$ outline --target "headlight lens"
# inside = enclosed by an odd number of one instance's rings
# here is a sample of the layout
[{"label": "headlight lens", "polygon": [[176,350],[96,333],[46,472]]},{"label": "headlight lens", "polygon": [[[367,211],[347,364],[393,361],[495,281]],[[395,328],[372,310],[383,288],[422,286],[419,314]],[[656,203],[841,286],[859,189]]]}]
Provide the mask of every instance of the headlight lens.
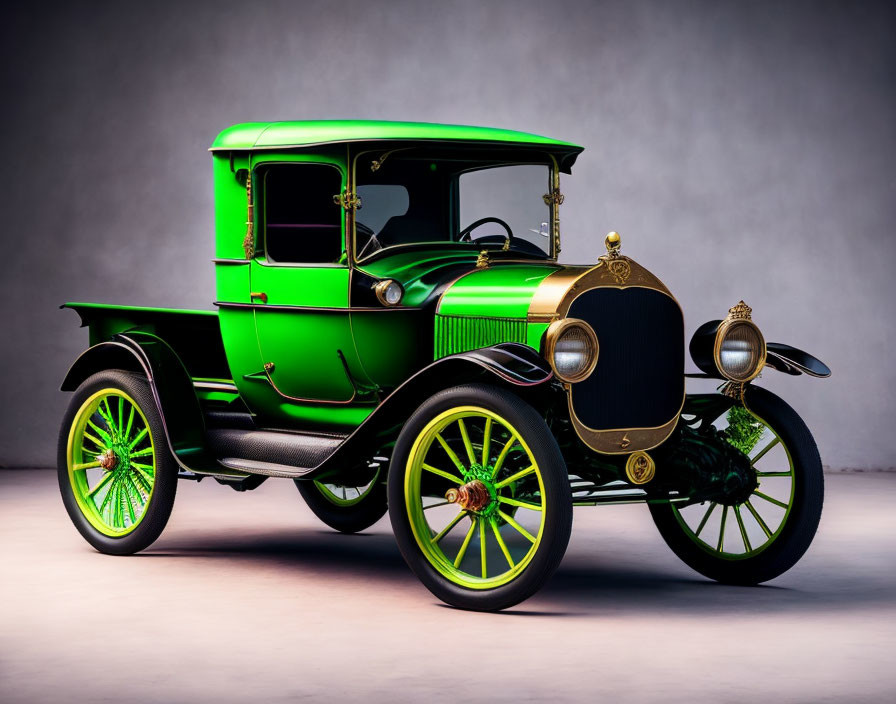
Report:
[{"label": "headlight lens", "polygon": [[386,306],[394,306],[399,304],[403,295],[403,290],[400,284],[396,281],[390,279],[386,279],[377,283],[373,288],[379,301]]},{"label": "headlight lens", "polygon": [[547,357],[557,377],[563,381],[570,383],[581,381],[589,376],[596,365],[598,354],[598,342],[593,329],[585,322],[577,319],[567,318],[551,324],[547,332]]},{"label": "headlight lens", "polygon": [[758,328],[751,322],[741,320],[722,325],[717,332],[715,361],[720,373],[729,380],[740,382],[746,382],[756,377],[764,364],[766,351],[764,338]]}]

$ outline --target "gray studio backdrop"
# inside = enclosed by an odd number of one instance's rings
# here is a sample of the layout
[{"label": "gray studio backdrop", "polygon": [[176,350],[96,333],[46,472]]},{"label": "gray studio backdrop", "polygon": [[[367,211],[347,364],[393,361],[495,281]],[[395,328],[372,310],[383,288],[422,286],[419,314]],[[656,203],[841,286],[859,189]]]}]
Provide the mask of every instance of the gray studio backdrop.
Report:
[{"label": "gray studio backdrop", "polygon": [[689,332],[744,298],[769,340],[791,343],[817,354],[835,370],[832,379],[787,378],[770,370],[760,381],[795,405],[816,434],[825,464],[835,468],[888,468],[896,464],[894,281],[896,214],[896,14],[885,5],[857,2],[382,2],[97,3],[27,4],[3,18],[3,235],[0,331],[0,466],[48,466],[54,463],[58,422],[68,399],[57,388],[69,364],[88,341],[74,312],[57,310],[66,299],[208,309],[214,297],[211,160],[206,150],[219,130],[239,121],[347,117],[485,124],[557,136],[587,146],[572,175],[563,180],[564,261],[591,262],[601,253],[604,233],[615,228],[623,234],[623,249],[662,277],[682,303]]}]

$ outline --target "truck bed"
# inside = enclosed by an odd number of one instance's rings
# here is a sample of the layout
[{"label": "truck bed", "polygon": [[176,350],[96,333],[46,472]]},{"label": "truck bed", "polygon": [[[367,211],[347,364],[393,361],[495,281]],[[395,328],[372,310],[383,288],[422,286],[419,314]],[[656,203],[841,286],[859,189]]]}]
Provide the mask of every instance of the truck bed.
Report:
[{"label": "truck bed", "polygon": [[92,303],[71,302],[60,307],[74,309],[81,318],[81,326],[89,328],[90,346],[111,339],[116,334],[139,331],[155,335],[172,347],[194,379],[203,379],[229,381],[230,373],[221,335],[217,311],[155,308]]}]

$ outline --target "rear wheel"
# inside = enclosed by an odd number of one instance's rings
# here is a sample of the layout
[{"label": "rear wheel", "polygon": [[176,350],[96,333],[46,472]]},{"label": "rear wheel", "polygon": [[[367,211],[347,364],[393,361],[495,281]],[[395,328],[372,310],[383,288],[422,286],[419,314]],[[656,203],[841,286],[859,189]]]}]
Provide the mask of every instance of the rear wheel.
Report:
[{"label": "rear wheel", "polygon": [[362,531],[376,523],[387,511],[386,487],[379,468],[370,481],[360,486],[336,484],[314,480],[310,481],[294,480],[298,490],[314,514],[324,523],[335,530],[345,533],[354,533]]},{"label": "rear wheel", "polygon": [[724,583],[750,585],[770,580],[790,569],[807,550],[817,529],[823,505],[823,477],[821,461],[811,433],[796,412],[779,397],[759,387],[747,387],[746,408],[736,406],[713,422],[726,434],[730,443],[748,455],[759,485],[743,503],[726,504],[706,502],[681,508],[668,504],[650,504],[650,512],[663,538],[678,557],[700,574]]},{"label": "rear wheel", "polygon": [[121,371],[107,371],[90,376],[75,392],[63,420],[58,445],[58,480],[64,504],[76,528],[91,545],[101,552],[120,555],[134,553],[147,547],[161,534],[170,515],[176,491],[177,467],[166,445],[162,422],[147,381],[141,377]]},{"label": "rear wheel", "polygon": [[517,604],[535,593],[555,571],[565,552],[571,531],[572,509],[567,470],[558,446],[544,421],[533,408],[511,393],[495,387],[460,386],[438,393],[416,410],[397,440],[388,481],[390,516],[398,544],[407,563],[431,592],[450,605],[475,610],[498,610]]}]

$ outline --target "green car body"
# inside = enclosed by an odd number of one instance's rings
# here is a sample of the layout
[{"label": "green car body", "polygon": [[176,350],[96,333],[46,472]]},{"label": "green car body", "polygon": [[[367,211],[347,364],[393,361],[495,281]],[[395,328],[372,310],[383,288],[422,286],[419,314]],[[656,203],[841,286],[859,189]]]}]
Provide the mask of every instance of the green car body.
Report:
[{"label": "green car body", "polygon": [[[736,514],[746,556],[753,553],[740,508],[761,528],[767,525],[746,499],[758,483],[744,464],[766,427],[783,446],[777,420],[748,413],[753,378],[765,365],[789,374],[827,375],[825,366],[801,350],[763,340],[745,305],[700,328],[691,343],[691,354],[704,373],[725,383],[724,393],[685,396],[683,311],[659,278],[622,254],[614,232],[600,260],[578,267],[560,265],[561,174],[569,174],[582,147],[537,135],[490,128],[399,122],[319,121],[241,124],[223,131],[211,147],[215,196],[215,312],[69,303],[90,330],[90,347],[71,367],[62,388],[74,392],[108,370],[135,375],[147,381],[160,430],[147,433],[181,478],[210,476],[239,490],[255,488],[266,477],[294,478],[318,515],[310,487],[318,487],[356,530],[365,527],[357,507],[379,501],[373,520],[385,511],[385,494],[373,491],[395,473],[395,452],[411,471],[421,439],[401,438],[433,397],[475,385],[472,398],[518,399],[543,419],[539,445],[557,443],[562,466],[563,505],[645,501],[657,506],[720,504]],[[420,543],[421,519],[412,515],[407,527],[428,563],[413,567],[430,589],[450,603],[471,608],[502,608],[530,595],[560,559],[538,562],[541,538],[527,532],[498,503],[550,512],[552,471],[501,410],[460,403],[456,451],[445,449],[463,475],[461,499],[472,524],[454,562],[464,565],[464,550],[479,540],[483,582],[438,561],[441,551]],[[101,391],[114,401],[73,410],[73,423],[96,439],[80,460],[94,456],[120,472],[128,450],[120,441],[129,403],[146,413],[136,395]],[[530,454],[542,487],[526,490],[487,475],[501,461],[490,454],[490,432],[503,422]],[[496,216],[462,223],[467,202],[488,204],[491,192],[476,181],[505,173],[520,177],[508,184],[493,181],[510,213],[515,202],[542,218],[524,235]],[[71,432],[64,426],[59,465],[63,497],[73,489],[81,512],[93,484],[74,480]],[[490,530],[512,569],[493,581],[486,581]],[[500,536],[516,527],[533,540],[532,552],[517,561]],[[138,476],[105,503],[156,500]],[[732,426],[711,437],[687,434],[693,417]],[[121,511],[100,549],[139,520]],[[484,437],[470,441],[463,417],[484,422]],[[752,441],[732,451],[735,421]],[[544,573],[515,592],[511,588],[526,570]],[[732,561],[722,535],[712,559]],[[88,522],[95,528],[109,509],[103,506]],[[488,224],[499,225],[496,234],[473,237]],[[689,543],[707,551],[697,529]],[[545,193],[529,197],[539,177]],[[806,550],[805,540],[788,552]],[[415,550],[409,537],[402,552]]]}]

